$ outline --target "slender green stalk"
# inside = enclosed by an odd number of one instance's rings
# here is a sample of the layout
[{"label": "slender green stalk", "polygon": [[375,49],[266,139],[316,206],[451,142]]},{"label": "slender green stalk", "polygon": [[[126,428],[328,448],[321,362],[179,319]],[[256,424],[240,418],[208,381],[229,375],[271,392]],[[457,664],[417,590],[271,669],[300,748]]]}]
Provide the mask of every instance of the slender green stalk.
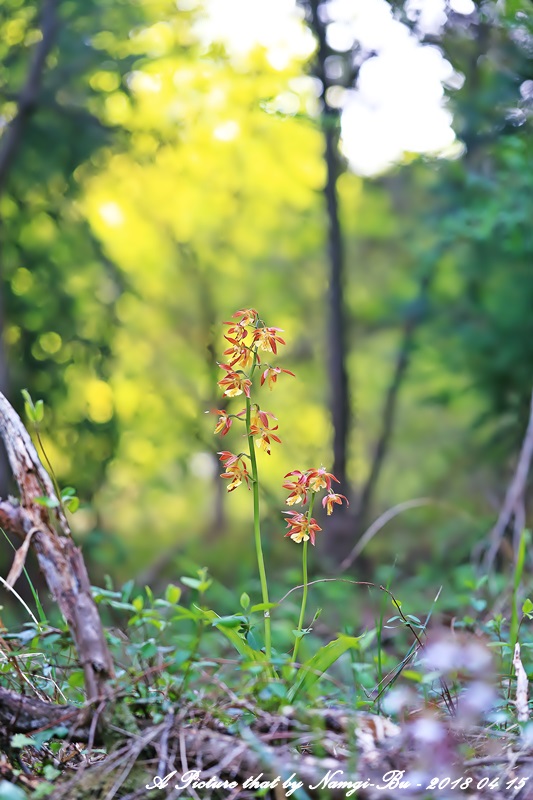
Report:
[{"label": "slender green stalk", "polygon": [[[308,546],[307,541],[303,543],[302,564],[302,571],[303,577],[302,581],[303,585],[303,591],[301,608],[297,631],[299,634],[302,630],[307,601],[308,587],[307,556]],[[295,641],[292,659],[293,662],[295,662],[298,654],[299,646],[302,637],[297,634]]]},{"label": "slender green stalk", "polygon": [[[250,432],[251,416],[251,401],[247,396],[246,401],[246,425],[251,466],[254,520],[254,535],[257,558],[262,594],[262,600],[265,605],[269,603],[268,587],[262,547],[260,527],[259,486],[256,456],[253,436]],[[271,662],[271,628],[270,611],[267,607],[264,612],[265,649],[267,660]],[[255,366],[255,356],[254,358],[254,367],[252,367],[252,373]]]},{"label": "slender green stalk", "polygon": [[[308,550],[308,541],[303,542],[302,561],[302,578],[303,590],[301,607],[297,631],[300,633],[303,628],[308,592],[308,568],[307,564]],[[302,637],[297,634],[295,641],[292,659],[295,663],[297,657],[300,643]],[[311,520],[315,498],[315,494],[313,492],[310,503],[310,507],[307,516],[309,521]]]}]

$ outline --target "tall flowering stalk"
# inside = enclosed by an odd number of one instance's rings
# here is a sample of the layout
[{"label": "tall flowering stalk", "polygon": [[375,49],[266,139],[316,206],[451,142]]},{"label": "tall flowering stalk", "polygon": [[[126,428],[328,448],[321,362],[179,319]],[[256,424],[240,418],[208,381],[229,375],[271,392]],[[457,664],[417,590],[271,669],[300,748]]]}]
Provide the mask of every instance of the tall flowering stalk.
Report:
[{"label": "tall flowering stalk", "polygon": [[[233,314],[233,321],[223,323],[229,327],[224,337],[230,345],[223,353],[228,357],[228,363],[218,364],[225,374],[218,383],[224,395],[230,398],[245,395],[245,408],[236,414],[229,414],[224,410],[216,409],[212,411],[220,417],[214,431],[222,436],[227,435],[235,419],[245,423],[248,446],[248,453],[233,454],[229,451],[218,452],[225,471],[220,476],[230,480],[227,489],[230,493],[245,482],[253,491],[254,540],[264,608],[265,654],[270,662],[272,652],[268,586],[262,546],[260,523],[259,479],[256,449],[264,450],[270,456],[272,442],[282,443],[276,433],[278,426],[272,426],[270,421],[276,419],[272,413],[261,408],[259,404],[251,401],[256,370],[261,369],[260,383],[261,387],[267,382],[270,389],[274,386],[279,375],[283,373],[294,376],[293,372],[266,364],[261,365],[260,353],[277,354],[278,345],[284,345],[285,341],[279,335],[282,331],[278,328],[266,326],[255,309],[242,309]],[[246,466],[249,461],[250,473]]]},{"label": "tall flowering stalk", "polygon": [[328,516],[332,514],[333,505],[342,504],[343,499],[348,505],[348,498],[333,491],[332,481],[339,482],[333,474],[321,467],[303,472],[296,470],[285,475],[285,479],[292,478],[283,484],[283,488],[288,489],[290,493],[286,500],[287,505],[307,504],[308,495],[310,495],[309,509],[305,513],[293,511],[284,512],[289,518],[287,522],[288,532],[284,535],[297,543],[303,544],[302,557],[302,580],[303,590],[301,606],[292,659],[295,663],[303,633],[308,591],[308,546],[309,540],[314,547],[316,533],[322,530],[312,515],[317,493],[325,489],[327,493],[323,498],[322,503]]},{"label": "tall flowering stalk", "polygon": [[[271,423],[277,418],[255,402],[254,377],[259,376],[260,388],[267,384],[270,390],[274,388],[279,376],[283,374],[294,376],[291,371],[260,361],[271,354],[277,355],[278,345],[285,345],[279,328],[266,326],[255,309],[243,309],[234,313],[232,321],[223,323],[229,327],[224,337],[230,346],[224,352],[228,362],[219,364],[225,375],[217,382],[228,399],[244,395],[245,407],[233,415],[222,409],[212,409],[218,418],[214,433],[226,436],[235,421],[245,424],[248,452],[233,453],[227,449],[217,453],[224,468],[221,477],[229,480],[227,491],[232,492],[244,483],[253,493],[254,540],[263,601],[266,658],[270,662],[272,653],[271,636],[270,605],[260,526],[259,476],[256,450],[262,450],[270,456],[272,443],[282,444],[277,434],[278,426]],[[316,532],[322,531],[312,513],[317,493],[326,490],[321,503],[329,516],[335,506],[347,501],[346,497],[335,492],[331,483],[340,481],[322,467],[303,472],[296,470],[286,474],[283,487],[290,492],[286,500],[289,506],[305,506],[310,498],[308,511],[286,511],[288,531],[285,535],[298,544],[303,544],[302,555],[303,594],[293,653],[293,662],[297,657],[301,639],[306,631],[304,627],[308,590],[308,543],[315,545]]]}]

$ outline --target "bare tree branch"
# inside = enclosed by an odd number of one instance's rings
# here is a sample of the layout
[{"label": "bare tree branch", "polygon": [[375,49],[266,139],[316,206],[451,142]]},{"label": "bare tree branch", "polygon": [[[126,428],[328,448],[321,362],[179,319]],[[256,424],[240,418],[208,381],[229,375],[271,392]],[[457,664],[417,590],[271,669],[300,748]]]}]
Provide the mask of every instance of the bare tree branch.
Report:
[{"label": "bare tree branch", "polygon": [[392,437],[400,392],[411,362],[412,353],[415,343],[415,335],[418,327],[425,317],[424,311],[428,294],[436,267],[432,264],[423,277],[420,284],[418,297],[406,317],[404,324],[402,337],[398,351],[393,375],[386,394],[383,408],[381,432],[376,444],[370,472],[361,493],[356,514],[356,535],[362,530],[366,523],[379,479]]},{"label": "bare tree branch", "polygon": [[388,510],[378,517],[359,539],[354,546],[351,551],[342,562],[339,568],[339,572],[342,572],[349,568],[365,547],[380,530],[391,520],[404,511],[436,503],[432,498],[417,498],[415,499],[406,501],[396,505]]},{"label": "bare tree branch", "polygon": [[21,143],[26,126],[36,108],[47,58],[55,42],[58,28],[58,21],[57,12],[58,0],[44,0],[41,11],[41,29],[42,37],[36,46],[26,79],[25,83],[19,95],[16,114],[7,127],[0,141],[0,194],[3,192],[9,172]]},{"label": "bare tree branch", "polygon": [[[491,569],[506,529],[513,517],[523,518],[523,499],[533,454],[533,393],[532,391],[529,420],[515,473],[507,491],[504,503],[498,519],[491,532],[489,538],[490,544],[483,563],[486,571]],[[515,535],[515,545],[518,539]]]}]

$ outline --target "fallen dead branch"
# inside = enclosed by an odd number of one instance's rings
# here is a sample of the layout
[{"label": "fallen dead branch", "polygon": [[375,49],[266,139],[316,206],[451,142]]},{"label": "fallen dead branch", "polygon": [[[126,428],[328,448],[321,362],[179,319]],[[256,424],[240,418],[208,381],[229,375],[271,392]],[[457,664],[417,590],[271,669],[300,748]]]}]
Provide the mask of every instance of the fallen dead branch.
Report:
[{"label": "fallen dead branch", "polygon": [[58,705],[25,695],[0,687],[0,729],[3,735],[11,735],[15,733],[31,734],[57,727],[65,727],[77,741],[88,742],[91,726],[89,721],[84,721],[84,710],[74,706],[68,705]]},{"label": "fallen dead branch", "polygon": [[64,512],[60,504],[53,512],[36,503],[36,499],[43,496],[54,499],[55,493],[50,477],[42,465],[29,435],[19,417],[4,396],[0,392],[0,435],[4,442],[12,472],[19,488],[20,502],[18,506],[6,501],[0,502],[0,526],[23,539],[22,552],[18,551],[12,571],[13,578],[22,570],[24,553],[28,548],[28,537],[50,591],[69,627],[84,673],[87,698],[92,701],[106,692],[107,681],[113,674],[113,666],[96,605],[93,599],[86,567],[80,549],[75,546]]}]

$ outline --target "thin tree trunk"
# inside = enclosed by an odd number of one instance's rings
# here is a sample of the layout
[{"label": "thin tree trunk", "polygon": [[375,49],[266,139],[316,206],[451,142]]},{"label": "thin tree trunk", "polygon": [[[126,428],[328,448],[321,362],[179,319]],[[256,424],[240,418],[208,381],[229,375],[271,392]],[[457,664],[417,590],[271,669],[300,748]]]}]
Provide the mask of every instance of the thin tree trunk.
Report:
[{"label": "thin tree trunk", "polygon": [[375,447],[374,454],[369,474],[361,492],[357,509],[354,530],[356,536],[361,535],[367,523],[375,493],[392,438],[400,393],[411,362],[412,355],[415,345],[416,330],[425,317],[425,312],[427,297],[435,271],[434,263],[428,269],[421,281],[418,298],[414,302],[405,319],[402,336],[398,350],[392,378],[386,393],[381,418],[381,431]]},{"label": "thin tree trunk", "polygon": [[346,313],[343,300],[344,268],[344,251],[338,204],[337,183],[340,168],[338,146],[339,113],[327,103],[328,82],[326,72],[327,47],[325,26],[320,17],[318,0],[311,0],[310,5],[312,27],[318,42],[316,74],[322,83],[323,123],[327,177],[324,189],[328,218],[329,284],[328,299],[328,331],[327,342],[330,391],[330,406],[333,429],[333,471],[347,491],[347,452],[351,418],[349,381],[346,365],[347,350],[346,333]]},{"label": "thin tree trunk", "polygon": [[47,58],[55,42],[59,25],[57,14],[58,0],[44,0],[41,11],[41,31],[42,37],[35,48],[33,58],[30,64],[26,80],[18,97],[16,113],[7,127],[0,141],[0,196],[4,190],[7,178],[20,148],[27,125],[36,108]]},{"label": "thin tree trunk", "polygon": [[[40,18],[41,40],[36,44],[25,81],[17,99],[17,110],[0,139],[0,198],[5,190],[8,178],[20,149],[28,123],[36,109],[48,56],[55,43],[59,24],[57,13],[58,0],[43,0]],[[0,391],[9,397],[9,376],[4,334],[6,321],[5,296],[4,290],[5,278],[2,267],[0,250]],[[6,496],[9,489],[9,473],[5,451],[0,447],[0,496]],[[0,217],[0,241],[1,243],[2,221]]]}]

